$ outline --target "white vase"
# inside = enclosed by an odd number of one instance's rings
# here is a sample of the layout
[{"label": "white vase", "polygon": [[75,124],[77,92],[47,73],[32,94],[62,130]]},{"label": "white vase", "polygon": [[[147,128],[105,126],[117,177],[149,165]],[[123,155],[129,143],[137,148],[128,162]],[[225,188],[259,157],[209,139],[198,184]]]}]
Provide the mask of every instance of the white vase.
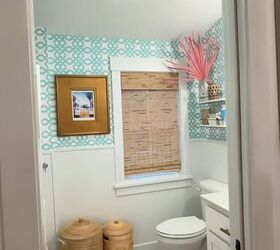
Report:
[{"label": "white vase", "polygon": [[208,85],[207,81],[204,81],[203,84],[203,95],[205,98],[208,97]]}]

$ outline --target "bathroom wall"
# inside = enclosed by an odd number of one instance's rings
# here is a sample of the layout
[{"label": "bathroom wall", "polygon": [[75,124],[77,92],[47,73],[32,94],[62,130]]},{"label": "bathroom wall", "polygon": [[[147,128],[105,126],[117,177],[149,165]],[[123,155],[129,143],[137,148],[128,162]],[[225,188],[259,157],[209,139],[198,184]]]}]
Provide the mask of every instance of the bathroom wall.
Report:
[{"label": "bathroom wall", "polygon": [[[187,188],[177,189],[133,195],[116,197],[113,185],[115,182],[115,171],[114,150],[113,146],[104,148],[83,150],[59,151],[44,154],[44,161],[49,163],[49,168],[44,176],[46,204],[45,209],[48,215],[46,219],[48,244],[49,250],[54,250],[56,242],[56,234],[62,227],[62,225],[79,217],[92,218],[102,223],[109,220],[116,219],[124,219],[130,222],[134,225],[135,249],[140,250],[156,250],[156,235],[155,231],[156,225],[165,220],[172,217],[192,215],[201,216],[199,193],[192,188]],[[52,196],[54,193],[54,200]]]},{"label": "bathroom wall", "polygon": [[227,152],[227,146],[226,142],[221,141],[199,140],[191,140],[190,144],[191,158],[191,162],[192,174],[193,174],[196,185],[200,180],[209,178],[217,180],[224,183],[228,183],[228,175]]},{"label": "bathroom wall", "polygon": [[[36,43],[37,61],[41,67],[42,139],[43,160],[48,163],[49,167],[43,178],[45,197],[45,209],[46,215],[48,245],[50,250],[55,249],[56,236],[63,224],[78,217],[94,218],[101,222],[116,218],[124,218],[133,223],[135,227],[135,243],[137,248],[143,250],[153,249],[156,239],[155,228],[158,223],[168,218],[179,216],[194,215],[201,216],[199,193],[192,188],[187,188],[163,191],[123,197],[116,197],[113,187],[115,183],[114,136],[115,129],[112,123],[112,106],[111,81],[109,85],[110,91],[110,105],[111,135],[67,137],[60,138],[56,136],[56,122],[54,74],[87,74],[110,75],[109,66],[109,56],[119,56],[153,58],[171,58],[175,59],[180,57],[177,51],[177,43],[171,41],[106,38],[53,34],[49,34],[46,28],[36,28]],[[220,144],[210,140],[204,140],[209,138],[200,137],[193,139],[190,145],[192,168],[197,180],[204,178],[212,178],[226,182],[226,174],[222,164],[225,160],[225,144]],[[207,161],[202,159],[214,159]]]},{"label": "bathroom wall", "polygon": [[[114,141],[114,133],[112,111],[112,101],[111,86],[109,64],[109,56],[139,57],[146,58],[167,59],[165,58],[174,59],[179,58],[179,54],[177,50],[177,43],[175,42],[156,40],[146,40],[114,38],[103,38],[84,36],[49,34],[46,28],[37,28],[35,33],[36,37],[36,57],[41,69],[41,86],[42,92],[41,96],[42,106],[42,118],[41,122],[42,128],[42,146],[43,150],[51,150],[65,148],[93,147],[103,145],[113,145]],[[54,78],[56,74],[70,74],[105,75],[109,75],[109,86],[111,133],[110,135],[87,136],[69,137],[57,137],[56,126],[56,116],[55,87]]]},{"label": "bathroom wall", "polygon": [[[85,146],[110,145],[114,144],[114,130],[112,122],[112,105],[111,84],[109,85],[110,89],[110,107],[111,135],[70,137],[58,138],[56,135],[56,114],[55,97],[54,74],[89,74],[110,75],[109,66],[109,56],[121,56],[134,57],[134,56],[147,58],[176,59],[180,58],[177,48],[177,41],[147,40],[107,38],[100,38],[84,36],[77,36],[53,34],[48,34],[47,28],[36,28],[36,56],[41,68],[42,108],[42,128],[43,150],[51,150],[61,148],[77,148]],[[191,139],[202,139],[220,141],[226,141],[226,128],[210,128],[200,127],[200,112],[201,108],[208,108],[209,106],[200,107],[199,102],[199,84],[192,82],[189,86],[189,130]],[[206,39],[210,36],[216,37],[220,43],[221,50],[217,62],[210,77],[225,90],[224,70],[223,25],[223,21],[221,17],[205,34],[204,39]],[[217,111],[220,106],[211,104]]]},{"label": "bathroom wall", "polygon": [[[214,128],[200,127],[200,110],[203,108],[213,108],[218,111],[221,107],[221,103],[215,104],[199,105],[199,90],[200,86],[196,83],[192,83],[188,86],[189,94],[189,125],[190,137],[191,163],[192,171],[196,183],[202,179],[211,178],[220,181],[224,183],[228,183],[227,147],[226,128]],[[224,41],[223,18],[219,18],[209,29],[203,38],[206,39],[211,36],[215,37],[218,39],[220,46],[220,53],[218,59],[210,76],[212,80],[220,85],[224,92],[226,89],[224,65]],[[225,91],[222,96],[225,97]]]},{"label": "bathroom wall", "polygon": [[[221,107],[220,103],[202,104],[204,105],[199,104],[199,96],[200,90],[202,86],[201,83],[195,82],[189,84],[188,88],[189,92],[189,123],[190,139],[202,139],[220,141],[226,141],[226,128],[216,128],[200,127],[201,122],[200,119],[201,115],[200,114],[201,109],[205,109],[212,108],[217,112]],[[223,22],[223,18],[220,18],[210,27],[203,37],[204,40],[210,37],[216,38],[220,47],[220,52],[217,61],[214,66],[209,78],[215,82],[215,83],[220,85],[223,92],[223,97],[225,97],[225,82],[224,59],[224,37]]]},{"label": "bathroom wall", "polygon": [[50,250],[55,249],[57,232],[61,229],[63,224],[79,217],[94,218],[102,223],[111,219],[122,218],[132,222],[135,228],[135,241],[136,249],[146,250],[154,248],[156,238],[155,229],[156,225],[166,219],[177,216],[196,215],[201,216],[199,193],[192,188],[186,188],[120,197],[116,197],[113,187],[115,183],[114,134],[114,128],[112,122],[112,108],[111,81],[110,85],[110,107],[111,135],[68,137],[60,138],[56,137],[56,124],[54,74],[106,74],[110,76],[109,65],[109,56],[123,56],[132,57],[136,56],[146,58],[178,58],[176,42],[131,39],[97,38],[95,37],[49,34],[45,28],[36,28],[36,38],[37,60],[41,67],[41,83],[42,119],[41,123],[42,131],[42,149],[44,154],[43,160],[50,165],[43,177],[45,204],[44,211],[48,215],[46,219],[48,244]]}]

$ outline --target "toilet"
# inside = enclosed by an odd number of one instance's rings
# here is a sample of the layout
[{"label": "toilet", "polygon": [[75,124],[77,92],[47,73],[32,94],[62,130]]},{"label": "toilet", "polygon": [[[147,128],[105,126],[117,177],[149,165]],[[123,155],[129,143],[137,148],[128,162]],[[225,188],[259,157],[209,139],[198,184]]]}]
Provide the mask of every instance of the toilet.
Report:
[{"label": "toilet", "polygon": [[[205,221],[205,215],[206,205],[204,201],[201,201],[203,217],[204,221],[194,216],[183,217],[173,218],[165,221],[159,224],[156,228],[159,245],[160,250],[207,250],[206,237],[207,231]],[[227,191],[227,185],[221,183],[214,180],[204,180],[200,182],[200,190],[201,194],[211,193],[218,192],[223,192]]]}]

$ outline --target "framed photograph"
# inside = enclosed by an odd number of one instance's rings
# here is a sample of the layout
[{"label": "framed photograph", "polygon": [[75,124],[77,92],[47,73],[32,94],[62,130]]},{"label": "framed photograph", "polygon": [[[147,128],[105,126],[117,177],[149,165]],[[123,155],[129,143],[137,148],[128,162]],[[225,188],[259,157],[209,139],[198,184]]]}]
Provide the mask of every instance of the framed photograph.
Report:
[{"label": "framed photograph", "polygon": [[66,75],[56,75],[55,79],[56,83],[57,119],[57,130],[58,136],[90,135],[93,134],[109,134],[110,132],[108,102],[108,80],[106,76],[88,76]]},{"label": "framed photograph", "polygon": [[73,121],[82,121],[95,120],[95,91],[71,91],[72,105],[72,115]]}]

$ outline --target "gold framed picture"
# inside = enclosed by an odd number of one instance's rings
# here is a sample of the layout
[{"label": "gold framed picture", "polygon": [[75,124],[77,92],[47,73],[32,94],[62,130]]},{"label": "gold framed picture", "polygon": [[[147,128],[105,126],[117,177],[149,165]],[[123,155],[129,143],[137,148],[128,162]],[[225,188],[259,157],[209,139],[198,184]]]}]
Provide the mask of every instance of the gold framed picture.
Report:
[{"label": "gold framed picture", "polygon": [[108,95],[108,80],[107,76],[61,75],[55,75],[56,89],[57,124],[57,132],[58,136],[92,135],[97,134],[110,134]]}]

